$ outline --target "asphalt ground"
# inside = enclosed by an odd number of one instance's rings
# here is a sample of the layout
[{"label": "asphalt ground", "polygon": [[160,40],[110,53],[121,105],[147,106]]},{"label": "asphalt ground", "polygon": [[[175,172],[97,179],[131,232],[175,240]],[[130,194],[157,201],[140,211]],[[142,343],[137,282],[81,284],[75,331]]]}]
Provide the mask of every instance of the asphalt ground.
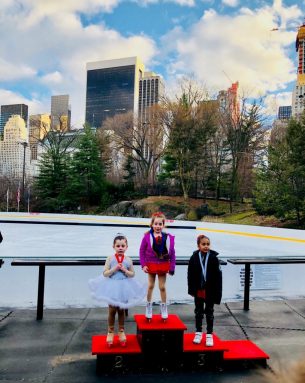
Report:
[{"label": "asphalt ground", "polygon": [[[7,308],[0,308],[0,383],[25,382],[61,382],[83,382],[143,382],[147,383],[159,381],[166,382],[186,382],[192,383],[203,382],[229,382],[262,382],[261,370],[276,372],[280,367],[287,369],[290,364],[305,357],[305,299],[261,301],[251,300],[249,311],[244,312],[242,302],[225,303],[215,307],[214,331],[222,340],[251,339],[270,356],[265,369],[255,368],[251,365],[243,363],[230,368],[199,366],[189,369],[159,369],[147,372],[136,368],[130,369],[114,369],[111,373],[96,375],[96,356],[91,355],[91,336],[99,334],[105,334],[107,329],[107,308],[93,309],[83,308],[45,309],[43,321],[36,321],[36,310],[27,310]],[[174,304],[169,307],[169,312],[178,315],[188,328],[188,332],[194,331],[194,305]],[[143,313],[144,306],[130,309],[125,324],[126,333],[136,333],[136,326],[133,318],[134,314]],[[153,313],[159,313],[159,306],[154,306]]]}]

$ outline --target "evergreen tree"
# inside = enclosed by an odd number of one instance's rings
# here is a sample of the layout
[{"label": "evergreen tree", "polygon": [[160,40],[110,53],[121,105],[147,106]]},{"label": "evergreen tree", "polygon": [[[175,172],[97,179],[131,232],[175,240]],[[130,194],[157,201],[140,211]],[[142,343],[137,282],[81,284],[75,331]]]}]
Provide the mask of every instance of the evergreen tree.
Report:
[{"label": "evergreen tree", "polygon": [[272,213],[281,218],[295,218],[300,226],[303,222],[305,217],[305,116],[299,121],[291,120],[288,126],[286,135],[270,145],[268,153],[268,163],[261,167],[258,173],[257,178],[255,195],[256,197],[256,208],[259,213],[268,214]]},{"label": "evergreen tree", "polygon": [[35,182],[34,187],[38,197],[37,208],[46,211],[54,212],[63,210],[66,205],[65,189],[67,184],[70,156],[68,153],[71,149],[74,141],[77,136],[77,133],[67,136],[61,131],[55,131],[51,130],[41,142],[41,144],[44,150],[39,163],[39,174]]},{"label": "evergreen tree", "polygon": [[125,174],[123,177],[124,181],[129,188],[133,190],[134,188],[134,182],[136,174],[135,170],[133,157],[130,155],[128,155],[125,163],[123,169],[125,173]]},{"label": "evergreen tree", "polygon": [[85,126],[84,131],[84,135],[80,136],[79,140],[76,147],[77,148],[71,160],[69,172],[69,184],[67,188],[66,193],[75,204],[94,205],[100,204],[103,193],[105,189],[105,178],[104,169],[97,137],[96,135],[89,126]]}]

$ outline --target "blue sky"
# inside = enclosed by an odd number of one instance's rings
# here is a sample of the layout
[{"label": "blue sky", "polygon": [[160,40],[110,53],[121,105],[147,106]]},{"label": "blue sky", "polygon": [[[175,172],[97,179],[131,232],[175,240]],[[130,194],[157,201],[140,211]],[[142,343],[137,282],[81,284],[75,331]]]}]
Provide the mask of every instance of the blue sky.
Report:
[{"label": "blue sky", "polygon": [[291,104],[291,92],[296,76],[296,61],[295,42],[297,27],[303,23],[305,1],[275,0],[270,1],[212,0],[25,0],[0,0],[0,104],[24,102],[29,105],[30,114],[50,112],[50,99],[53,94],[70,94],[73,126],[80,127],[84,121],[86,73],[86,62],[139,55],[147,68],[163,75],[168,92],[173,92],[179,79],[185,75],[192,75],[197,81],[208,89],[211,95],[230,86],[230,80],[239,81],[241,94],[250,97],[264,96],[266,107],[271,114],[276,112],[277,106]]}]

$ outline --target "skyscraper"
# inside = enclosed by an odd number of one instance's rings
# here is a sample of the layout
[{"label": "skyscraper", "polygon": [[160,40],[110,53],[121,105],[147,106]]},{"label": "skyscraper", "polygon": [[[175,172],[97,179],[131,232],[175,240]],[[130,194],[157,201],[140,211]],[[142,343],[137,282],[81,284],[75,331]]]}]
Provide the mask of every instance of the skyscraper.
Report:
[{"label": "skyscraper", "polygon": [[298,54],[298,62],[297,75],[297,79],[293,93],[292,100],[292,116],[298,118],[304,110],[305,106],[305,22],[303,25],[299,27],[296,39],[296,51]]},{"label": "skyscraper", "polygon": [[138,116],[140,122],[144,122],[149,121],[149,108],[156,104],[160,103],[160,99],[164,94],[164,84],[162,78],[158,75],[153,72],[144,72],[144,76],[140,79],[139,84],[139,101]]},{"label": "skyscraper", "polygon": [[63,131],[70,130],[71,126],[71,107],[69,104],[69,95],[55,95],[51,97],[51,125],[52,129],[56,129],[57,130],[59,129]]},{"label": "skyscraper", "polygon": [[4,138],[2,142],[0,142],[0,174],[17,179],[21,179],[23,175],[23,168],[24,166],[27,177],[31,174],[30,167],[30,150],[27,145],[28,141],[28,132],[23,118],[19,115],[12,115],[8,120],[4,128]]},{"label": "skyscraper", "polygon": [[280,106],[278,110],[278,119],[283,120],[289,120],[291,117],[292,107],[290,106]]},{"label": "skyscraper", "polygon": [[48,114],[39,114],[35,115],[30,115],[29,120],[29,141],[31,153],[31,160],[37,160],[37,150],[39,141],[43,140],[43,139],[47,134],[50,130],[51,120],[51,116]]},{"label": "skyscraper", "polygon": [[143,76],[144,70],[144,66],[141,62],[138,57],[131,57],[127,58],[108,60],[87,63],[87,77],[86,100],[86,115],[85,119],[91,126],[99,128],[106,119],[120,113],[133,112],[137,114],[139,102],[139,81]]},{"label": "skyscraper", "polygon": [[237,121],[240,115],[240,101],[238,97],[238,91],[239,83],[238,81],[234,83],[232,83],[231,87],[226,90],[221,90],[218,95],[217,98],[218,103],[219,101],[219,106],[222,111],[226,111],[230,113],[232,118],[235,122]]},{"label": "skyscraper", "polygon": [[28,106],[24,104],[11,104],[9,105],[1,105],[1,109],[0,130],[0,134],[3,135],[5,126],[10,117],[14,115],[19,115],[24,120],[25,124],[26,127],[28,123]]}]

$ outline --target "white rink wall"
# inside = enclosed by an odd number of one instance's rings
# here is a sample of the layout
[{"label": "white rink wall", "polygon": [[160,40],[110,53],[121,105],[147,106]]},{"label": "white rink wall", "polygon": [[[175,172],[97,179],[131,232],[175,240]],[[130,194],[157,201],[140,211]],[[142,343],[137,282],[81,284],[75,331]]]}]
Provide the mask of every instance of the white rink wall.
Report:
[{"label": "white rink wall", "polygon": [[[127,255],[136,258],[143,233],[147,230],[150,220],[138,218],[70,215],[48,214],[0,213],[0,229],[4,238],[0,248],[0,256],[5,262],[0,271],[0,307],[35,308],[37,301],[38,267],[11,267],[11,260],[19,258],[54,258],[67,257],[84,259],[110,255],[113,251],[112,244],[115,233],[122,232],[127,236],[129,244]],[[203,232],[211,239],[211,247],[219,252],[219,257],[224,260],[235,257],[260,256],[305,256],[305,232],[300,230],[282,229],[252,226],[220,224],[202,222],[170,221],[167,225],[195,227],[197,229],[179,229],[171,228],[167,231],[175,235],[177,258],[191,255],[196,248],[196,237]],[[88,280],[102,272],[102,266],[74,266],[54,267],[46,267],[45,300],[45,307],[53,308],[76,307],[97,307],[101,305],[91,299],[87,285]],[[260,282],[250,291],[250,298],[263,299],[305,297],[305,264],[270,266],[269,270],[277,270],[274,274],[277,281],[269,286]],[[222,266],[223,274],[223,301],[238,300],[243,298],[243,290],[240,284],[240,267],[229,264]],[[168,278],[167,284],[168,298],[169,302],[192,302],[191,297],[187,295],[186,266],[177,266],[175,275]],[[92,224],[145,225],[138,227],[84,226],[83,224]],[[138,266],[136,266],[136,278],[142,281],[146,280],[146,276]],[[154,292],[154,300],[159,302],[159,295],[157,285]],[[260,266],[256,266],[254,272],[258,277],[261,273]]]}]

